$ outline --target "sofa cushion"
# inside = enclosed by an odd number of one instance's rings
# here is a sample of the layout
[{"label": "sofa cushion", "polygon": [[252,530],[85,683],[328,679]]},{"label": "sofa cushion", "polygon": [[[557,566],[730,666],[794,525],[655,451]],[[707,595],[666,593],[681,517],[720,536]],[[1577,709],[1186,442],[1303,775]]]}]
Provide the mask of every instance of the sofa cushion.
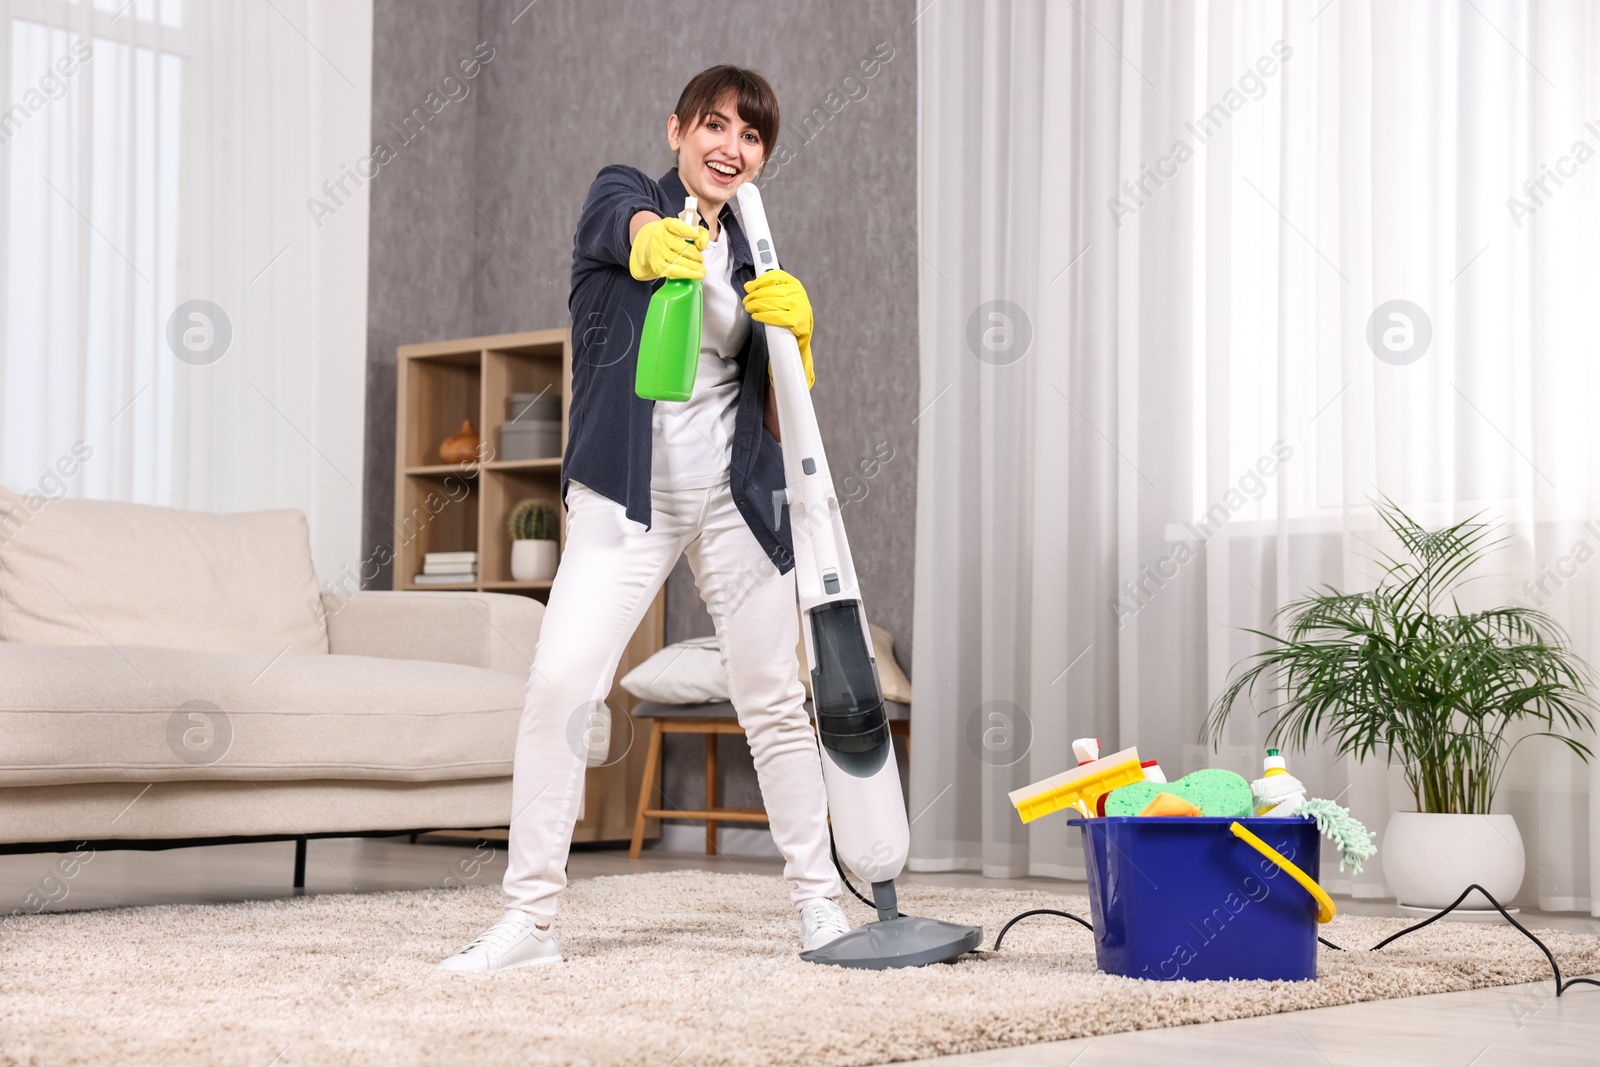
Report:
[{"label": "sofa cushion", "polygon": [[153,784],[105,783],[0,789],[0,841],[8,843],[193,838],[459,828],[506,827],[512,810],[510,777],[410,783],[331,780],[280,782],[194,782]]},{"label": "sofa cushion", "polygon": [[425,781],[509,776],[526,681],[518,675],[442,662],[295,653],[185,651],[147,647],[0,645],[0,787],[106,782],[345,779]]},{"label": "sofa cushion", "polygon": [[0,488],[0,641],[52,645],[138,645],[213,650],[328,652],[306,517],[292,509],[220,514],[108,501],[23,497]]}]

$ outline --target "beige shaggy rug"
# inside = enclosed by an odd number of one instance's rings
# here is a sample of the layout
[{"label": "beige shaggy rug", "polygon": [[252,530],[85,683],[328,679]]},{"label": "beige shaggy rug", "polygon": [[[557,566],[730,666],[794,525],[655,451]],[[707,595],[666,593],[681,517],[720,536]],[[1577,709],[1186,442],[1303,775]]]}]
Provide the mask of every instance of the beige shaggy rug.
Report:
[{"label": "beige shaggy rug", "polygon": [[[1506,927],[1440,922],[1378,953],[1323,951],[1316,982],[1147,983],[1097,974],[1089,932],[1065,920],[1041,915],[1012,929],[1000,953],[915,970],[868,972],[810,966],[796,957],[796,926],[782,882],[772,877],[682,872],[591,878],[569,888],[558,927],[567,963],[485,977],[438,977],[430,969],[499,916],[498,887],[322,896],[268,902],[165,906],[0,919],[0,1064],[135,1064],[288,1067],[299,1064],[416,1065],[857,1065],[1549,978],[1549,967],[1537,948]],[[1089,916],[1085,899],[1028,891],[915,888],[903,894],[909,912],[984,925],[986,949],[1005,919],[1030,907],[1059,907]],[[1600,937],[1541,933],[1569,975],[1600,973]],[[1401,920],[1338,918],[1322,932],[1340,945],[1366,947],[1407,924]],[[867,909],[848,899],[853,922],[867,919]]]}]

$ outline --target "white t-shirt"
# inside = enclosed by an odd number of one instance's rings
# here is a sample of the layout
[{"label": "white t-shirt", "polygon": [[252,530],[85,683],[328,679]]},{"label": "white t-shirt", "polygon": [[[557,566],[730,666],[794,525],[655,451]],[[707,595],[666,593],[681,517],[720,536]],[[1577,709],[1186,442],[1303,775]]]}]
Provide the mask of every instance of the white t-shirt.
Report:
[{"label": "white t-shirt", "polygon": [[683,402],[655,401],[652,430],[652,489],[675,490],[715,486],[729,478],[733,434],[741,385],[735,357],[746,342],[751,321],[732,285],[728,235],[725,225],[702,253],[706,272],[702,287],[702,327],[699,359],[691,398]]}]

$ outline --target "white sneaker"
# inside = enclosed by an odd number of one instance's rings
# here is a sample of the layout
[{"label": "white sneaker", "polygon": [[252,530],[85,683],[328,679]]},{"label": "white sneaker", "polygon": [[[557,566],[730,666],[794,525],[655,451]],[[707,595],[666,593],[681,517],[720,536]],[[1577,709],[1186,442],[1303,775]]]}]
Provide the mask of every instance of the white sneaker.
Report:
[{"label": "white sneaker", "polygon": [[815,898],[802,903],[800,920],[802,951],[810,951],[824,946],[850,930],[850,924],[836,900],[822,898]]},{"label": "white sneaker", "polygon": [[461,951],[447,958],[437,965],[436,971],[452,973],[483,973],[532,965],[561,962],[562,958],[552,929],[539,929],[533,916],[516,909],[508,909],[499,921]]}]

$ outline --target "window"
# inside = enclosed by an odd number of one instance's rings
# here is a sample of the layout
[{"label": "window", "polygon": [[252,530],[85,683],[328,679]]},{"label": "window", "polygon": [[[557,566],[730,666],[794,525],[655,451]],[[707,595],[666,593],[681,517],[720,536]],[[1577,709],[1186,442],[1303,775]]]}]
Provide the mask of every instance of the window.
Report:
[{"label": "window", "polygon": [[[178,255],[179,149],[185,44],[182,0],[13,0],[9,36],[10,79],[0,118],[0,145],[5,146],[5,354],[0,359],[0,482],[26,488],[72,447],[74,437],[100,442],[113,438],[142,446],[123,455],[170,454],[173,360],[157,358],[165,328],[160,309],[174,306]],[[142,464],[133,481],[134,499],[159,501],[166,487],[156,483],[168,464]],[[88,463],[76,493],[109,496],[110,470]],[[141,386],[155,390],[154,403],[131,404]]]}]

